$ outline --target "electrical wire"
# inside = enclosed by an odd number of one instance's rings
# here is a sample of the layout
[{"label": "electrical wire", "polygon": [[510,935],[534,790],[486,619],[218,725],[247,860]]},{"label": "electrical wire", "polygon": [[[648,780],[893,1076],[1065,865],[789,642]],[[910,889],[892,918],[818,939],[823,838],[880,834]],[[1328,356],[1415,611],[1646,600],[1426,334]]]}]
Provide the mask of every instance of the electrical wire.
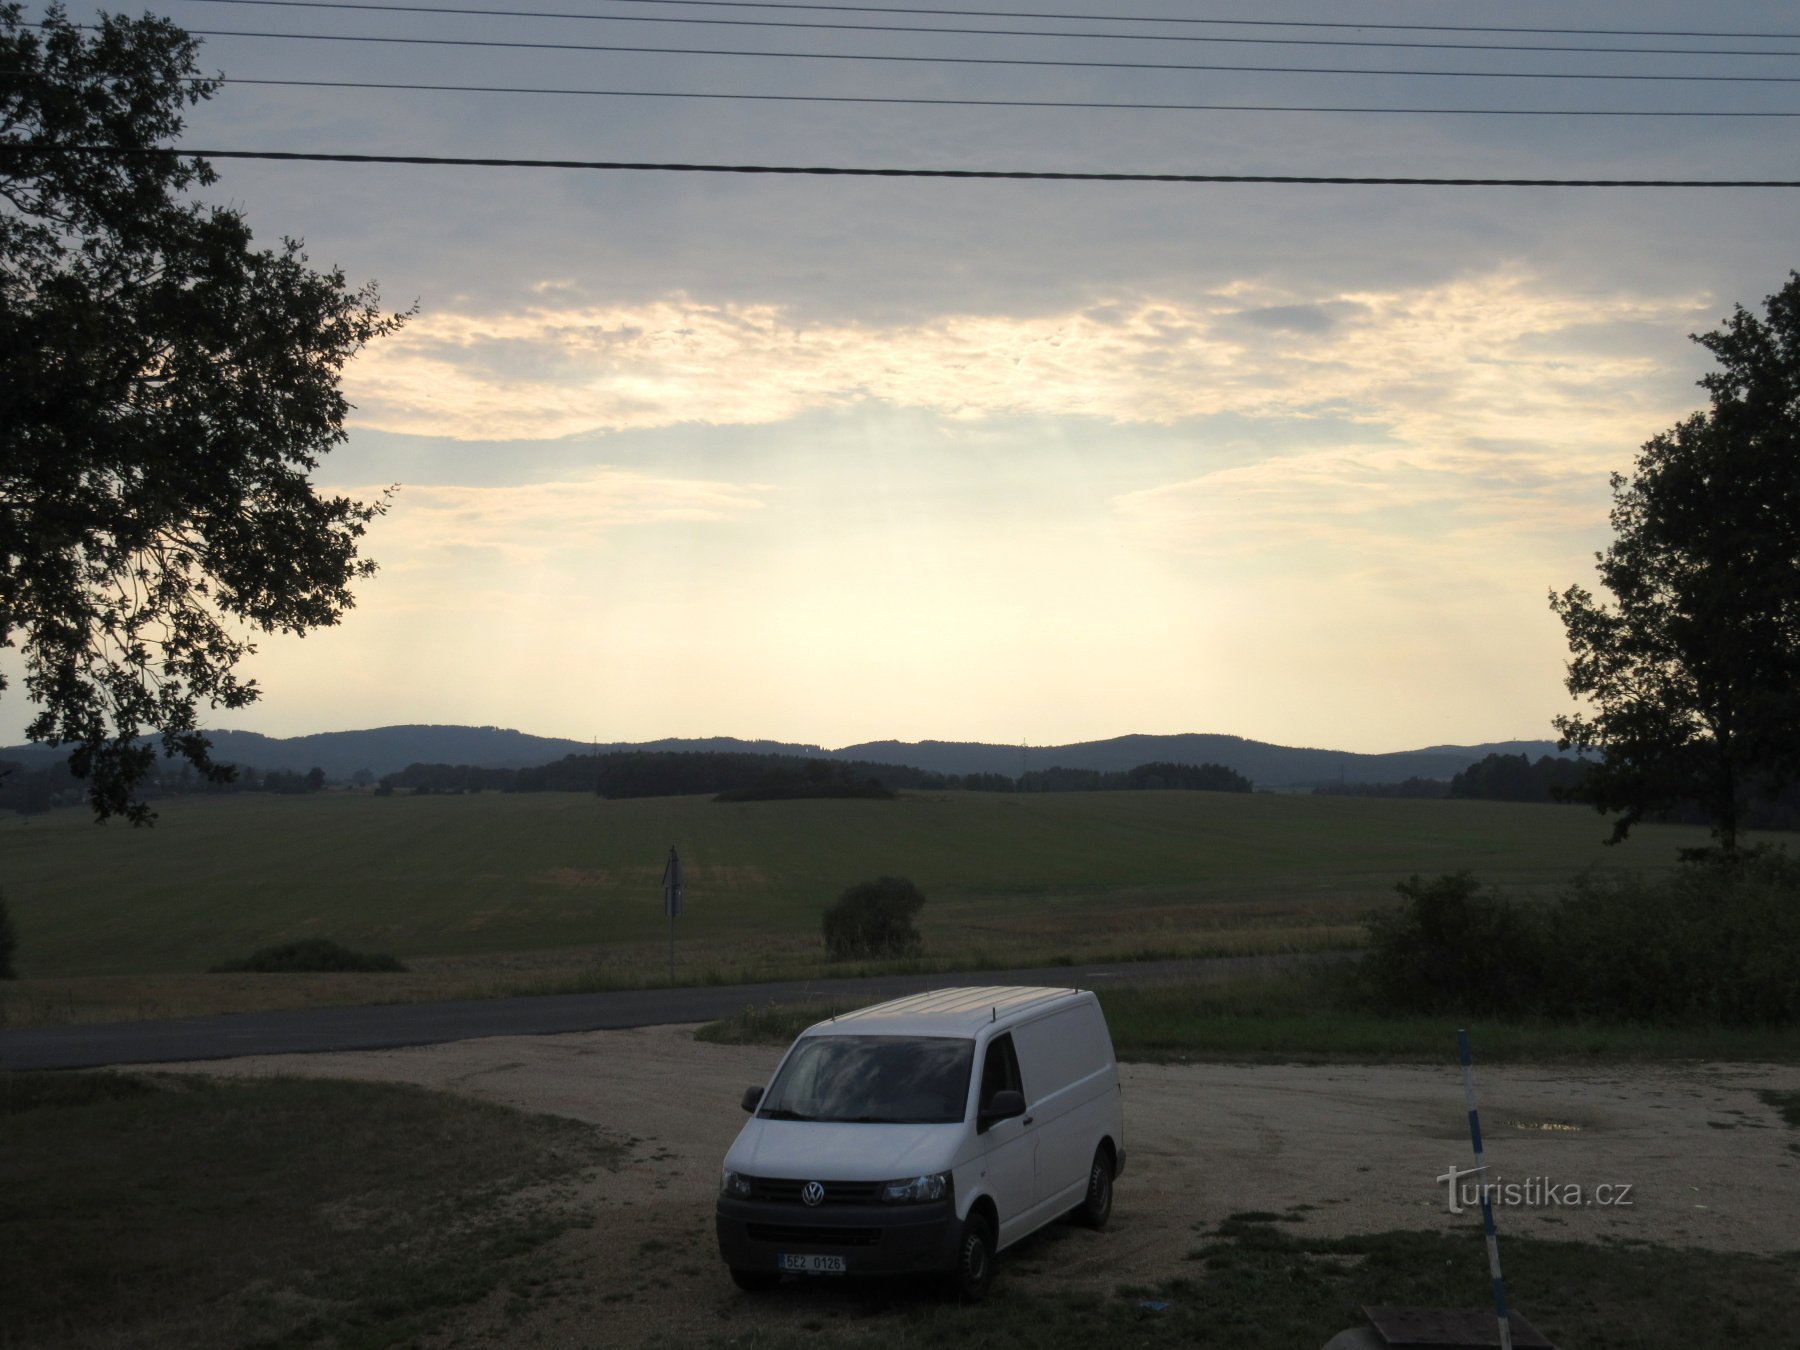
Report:
[{"label": "electrical wire", "polygon": [[1169,43],[1173,42],[1250,45],[1503,52],[1744,57],[1800,57],[1796,50],[1659,48],[1440,42],[1333,38],[1253,37],[1206,34],[1167,34],[1001,29],[912,25],[850,24],[805,20],[736,19],[576,13],[564,11],[524,11],[433,5],[398,5],[357,0],[198,0],[198,2],[293,8],[409,14],[471,16],[722,27],[819,30],[835,32],[1017,37]]},{"label": "electrical wire", "polygon": [[230,85],[470,93],[843,104],[1162,111],[1205,111],[1456,116],[1674,118],[1797,118],[1800,111],[1714,110],[1634,110],[1406,107],[1122,102],[1067,100],[1021,100],[933,97],[772,94],[704,91],[660,91],[291,79],[224,77],[215,82]]},{"label": "electrical wire", "polygon": [[374,154],[149,147],[128,150],[107,146],[65,146],[42,148],[0,144],[0,159],[49,155],[91,155],[110,158],[151,157],[456,167],[486,167],[707,174],[914,179],[1049,181],[1066,182],[1355,186],[1725,189],[1800,189],[1800,180],[1756,179],[1566,179],[1102,172],[730,164]]},{"label": "electrical wire", "polygon": [[[1182,72],[1310,74],[1415,78],[1597,80],[1655,82],[1788,84],[1800,83],[1800,76],[1773,76],[1573,72],[1509,72],[1454,70],[1405,70],[1171,63],[1023,58],[680,48],[617,44],[582,44],[486,39],[429,38],[339,34],[280,33],[261,31],[188,29],[191,36],[499,49],[760,58],[825,61],[861,61],[917,64],[1060,68],[1146,70]],[[92,25],[70,25],[86,31],[96,31]]]},{"label": "electrical wire", "polygon": [[[1371,22],[1340,22],[1177,16],[1161,16],[1023,11],[996,11],[853,4],[771,3],[760,0],[626,0],[632,4],[711,8],[768,9],[815,12],[892,14],[946,17],[1039,19],[1048,20],[1286,28],[1295,29],[1357,29],[1422,32],[1466,32],[1587,36],[1793,40],[1800,39],[1800,32],[1763,33],[1736,31],[1611,29],[1444,24],[1414,24]],[[198,3],[299,4],[301,0],[194,0]],[[583,18],[587,15],[559,14],[554,17]],[[482,13],[490,11],[470,10],[457,12]],[[491,11],[497,14],[510,14],[514,11]]]}]

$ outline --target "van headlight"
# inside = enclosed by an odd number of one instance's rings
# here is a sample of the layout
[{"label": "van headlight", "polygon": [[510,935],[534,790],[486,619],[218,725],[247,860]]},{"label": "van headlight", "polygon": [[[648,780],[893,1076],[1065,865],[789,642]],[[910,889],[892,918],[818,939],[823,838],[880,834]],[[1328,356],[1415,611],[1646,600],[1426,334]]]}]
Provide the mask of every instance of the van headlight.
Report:
[{"label": "van headlight", "polygon": [[944,1172],[885,1182],[880,1193],[882,1201],[890,1203],[921,1203],[941,1200],[950,1193],[950,1175]]},{"label": "van headlight", "polygon": [[726,1169],[722,1175],[720,1194],[726,1198],[747,1199],[752,1195],[751,1180],[745,1175]]}]

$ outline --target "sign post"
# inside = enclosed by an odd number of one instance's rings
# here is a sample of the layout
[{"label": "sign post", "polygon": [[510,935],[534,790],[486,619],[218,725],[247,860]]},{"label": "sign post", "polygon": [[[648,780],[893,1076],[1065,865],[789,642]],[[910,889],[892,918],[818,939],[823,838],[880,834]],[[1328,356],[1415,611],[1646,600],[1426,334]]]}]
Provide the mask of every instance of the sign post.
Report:
[{"label": "sign post", "polygon": [[681,913],[683,888],[682,867],[676,848],[671,844],[663,875],[663,887],[664,909],[669,921],[669,978],[672,986],[675,978],[675,921]]},{"label": "sign post", "polygon": [[[1491,1186],[1487,1177],[1476,1099],[1473,1084],[1470,1040],[1466,1029],[1458,1029],[1457,1046],[1462,1069],[1475,1169],[1480,1185],[1480,1207],[1489,1260],[1491,1287],[1495,1305],[1499,1343],[1503,1350],[1514,1350],[1497,1245],[1497,1234],[1492,1211]],[[1453,1179],[1451,1184],[1453,1191],[1456,1184]]]}]

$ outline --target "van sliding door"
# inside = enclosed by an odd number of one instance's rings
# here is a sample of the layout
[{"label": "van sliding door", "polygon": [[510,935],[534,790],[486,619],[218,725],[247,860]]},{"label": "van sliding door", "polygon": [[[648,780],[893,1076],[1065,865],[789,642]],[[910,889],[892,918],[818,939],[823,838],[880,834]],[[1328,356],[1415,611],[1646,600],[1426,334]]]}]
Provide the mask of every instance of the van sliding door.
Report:
[{"label": "van sliding door", "polygon": [[1104,1032],[1092,1009],[1072,1008],[1016,1027],[1017,1054],[1026,1067],[1028,1111],[1037,1133],[1036,1203],[1055,1212],[1076,1206],[1084,1197],[1092,1155],[1105,1126],[1103,1106],[1110,1083],[1110,1047],[1101,1043]]}]

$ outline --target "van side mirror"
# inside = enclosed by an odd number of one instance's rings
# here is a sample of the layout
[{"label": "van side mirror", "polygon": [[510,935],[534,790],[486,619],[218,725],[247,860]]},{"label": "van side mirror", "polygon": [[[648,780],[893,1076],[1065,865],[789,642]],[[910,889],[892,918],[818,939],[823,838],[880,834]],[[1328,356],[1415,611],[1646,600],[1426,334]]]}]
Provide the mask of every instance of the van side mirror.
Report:
[{"label": "van side mirror", "polygon": [[762,1086],[746,1088],[741,1101],[742,1109],[746,1112],[755,1112],[766,1090]]},{"label": "van side mirror", "polygon": [[978,1131],[984,1131],[1000,1121],[1024,1115],[1026,1107],[1022,1093],[1015,1090],[1002,1090],[995,1093],[987,1106],[980,1111],[978,1119]]}]

